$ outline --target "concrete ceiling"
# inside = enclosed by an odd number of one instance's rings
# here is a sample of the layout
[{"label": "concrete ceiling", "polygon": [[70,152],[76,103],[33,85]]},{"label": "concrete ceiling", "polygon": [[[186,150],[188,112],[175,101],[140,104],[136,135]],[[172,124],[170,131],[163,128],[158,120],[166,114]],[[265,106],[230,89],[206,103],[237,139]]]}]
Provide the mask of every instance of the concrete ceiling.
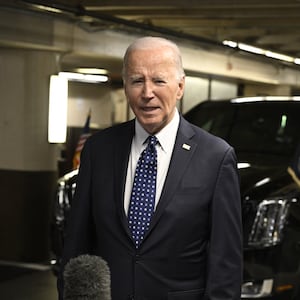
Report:
[{"label": "concrete ceiling", "polygon": [[231,0],[185,1],[180,0],[166,1],[126,1],[126,5],[121,1],[91,1],[81,1],[87,12],[104,14],[150,26],[160,29],[177,33],[179,37],[193,38],[209,42],[215,42],[220,43],[224,40],[231,40],[248,44],[268,49],[285,54],[298,57],[300,56],[300,0],[281,0],[235,1]]},{"label": "concrete ceiling", "polygon": [[199,43],[209,46],[221,46],[223,40],[230,40],[243,43],[300,58],[300,0],[243,0],[190,0],[186,1],[180,0],[138,0],[59,0],[55,1],[39,0],[0,0],[0,8],[28,10],[52,15],[73,21],[86,30],[93,32],[107,29],[145,34],[162,35]]},{"label": "concrete ceiling", "polygon": [[271,50],[296,57],[300,57],[300,0],[252,0],[248,1],[232,0],[190,0],[186,1],[178,0],[167,1],[163,0],[141,0],[137,1],[129,0],[73,0],[39,1],[30,0],[18,1],[6,1],[0,0],[1,5],[31,9],[38,9],[31,4],[41,5],[61,9],[64,16],[75,19],[88,29],[96,31],[105,28],[113,28],[127,30],[132,30],[149,33],[154,32],[166,35],[172,35],[209,44],[220,43],[224,40],[232,40]]}]

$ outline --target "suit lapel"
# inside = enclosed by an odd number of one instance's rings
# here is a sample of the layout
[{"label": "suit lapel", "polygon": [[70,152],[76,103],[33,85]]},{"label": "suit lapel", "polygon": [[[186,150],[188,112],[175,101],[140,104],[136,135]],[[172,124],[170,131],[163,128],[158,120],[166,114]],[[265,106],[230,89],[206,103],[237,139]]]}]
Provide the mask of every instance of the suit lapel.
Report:
[{"label": "suit lapel", "polygon": [[194,131],[188,122],[181,117],[180,125],[178,131],[170,164],[167,176],[165,180],[164,186],[162,192],[156,211],[153,216],[150,227],[145,237],[150,234],[152,229],[160,218],[165,208],[172,199],[178,185],[179,185],[180,181],[184,175],[185,170],[193,156],[193,154],[197,146],[191,139],[194,134]]},{"label": "suit lapel", "polygon": [[118,140],[115,143],[114,168],[115,172],[114,171],[115,193],[115,201],[117,209],[122,225],[127,233],[131,236],[130,232],[128,227],[127,218],[124,211],[124,193],[128,162],[130,153],[132,140],[134,133],[134,121],[130,121],[127,125],[128,126],[123,127],[118,137],[114,138]]}]

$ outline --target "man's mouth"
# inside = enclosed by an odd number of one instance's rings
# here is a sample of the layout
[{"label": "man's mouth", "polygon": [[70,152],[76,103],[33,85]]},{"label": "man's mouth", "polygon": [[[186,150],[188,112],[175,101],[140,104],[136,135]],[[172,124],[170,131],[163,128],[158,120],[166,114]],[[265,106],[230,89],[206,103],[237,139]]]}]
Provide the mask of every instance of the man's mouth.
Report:
[{"label": "man's mouth", "polygon": [[142,110],[146,112],[151,112],[159,108],[157,107],[142,107]]}]

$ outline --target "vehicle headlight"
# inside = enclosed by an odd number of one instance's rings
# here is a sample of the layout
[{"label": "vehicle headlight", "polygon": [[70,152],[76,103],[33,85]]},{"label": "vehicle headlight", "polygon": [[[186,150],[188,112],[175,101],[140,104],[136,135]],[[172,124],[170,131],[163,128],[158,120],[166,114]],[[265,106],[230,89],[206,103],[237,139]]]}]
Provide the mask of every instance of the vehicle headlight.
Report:
[{"label": "vehicle headlight", "polygon": [[261,281],[255,282],[251,281],[243,283],[242,288],[241,298],[261,298],[265,297],[270,296],[272,291],[273,285],[273,279],[266,279]]},{"label": "vehicle headlight", "polygon": [[252,246],[262,247],[266,247],[273,246],[281,242],[283,235],[283,229],[286,219],[288,211],[289,205],[289,201],[286,199],[268,199],[264,200],[259,204],[254,222],[249,237],[248,244]]}]

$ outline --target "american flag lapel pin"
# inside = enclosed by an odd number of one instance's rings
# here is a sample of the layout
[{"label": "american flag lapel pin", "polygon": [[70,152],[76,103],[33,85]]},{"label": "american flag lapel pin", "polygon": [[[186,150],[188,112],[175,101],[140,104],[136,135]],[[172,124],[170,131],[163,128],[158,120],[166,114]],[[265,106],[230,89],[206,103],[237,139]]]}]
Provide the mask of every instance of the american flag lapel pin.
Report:
[{"label": "american flag lapel pin", "polygon": [[182,146],[182,148],[189,151],[191,147],[190,145],[184,143]]}]

